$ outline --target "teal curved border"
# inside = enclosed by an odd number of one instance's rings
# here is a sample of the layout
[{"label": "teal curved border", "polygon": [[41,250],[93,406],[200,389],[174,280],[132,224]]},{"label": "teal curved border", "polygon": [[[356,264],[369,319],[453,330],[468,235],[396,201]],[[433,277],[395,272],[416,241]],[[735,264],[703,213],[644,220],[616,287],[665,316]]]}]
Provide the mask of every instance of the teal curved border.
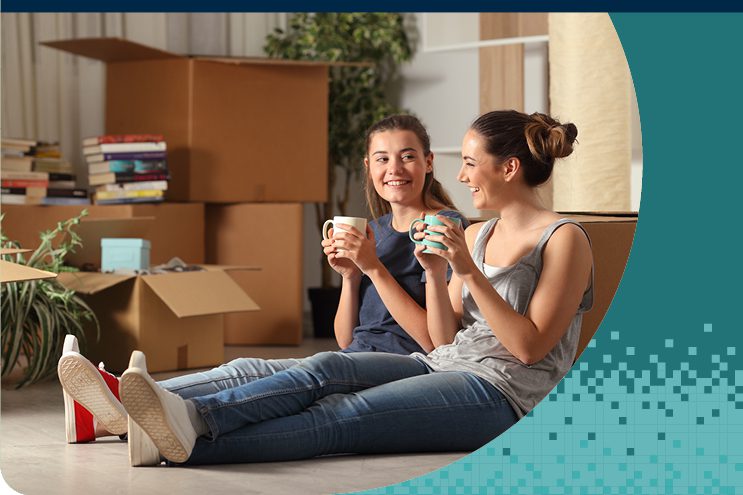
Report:
[{"label": "teal curved border", "polygon": [[612,15],[633,75],[642,120],[644,167],[642,209],[630,261],[613,303],[596,336],[574,369],[536,409],[508,432],[472,454],[438,471],[392,486],[362,492],[368,494],[677,494],[738,493],[743,485],[743,362],[741,358],[743,259],[741,246],[743,157],[739,143],[743,143],[743,14],[619,14]]}]

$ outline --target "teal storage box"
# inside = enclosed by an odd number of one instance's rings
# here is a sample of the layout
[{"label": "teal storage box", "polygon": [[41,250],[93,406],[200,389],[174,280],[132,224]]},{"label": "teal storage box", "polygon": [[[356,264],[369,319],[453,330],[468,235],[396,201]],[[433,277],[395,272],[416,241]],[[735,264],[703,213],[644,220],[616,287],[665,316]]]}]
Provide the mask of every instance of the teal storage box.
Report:
[{"label": "teal storage box", "polygon": [[149,268],[150,260],[150,241],[144,239],[134,238],[101,238],[101,271],[105,272],[119,270],[145,270]]}]

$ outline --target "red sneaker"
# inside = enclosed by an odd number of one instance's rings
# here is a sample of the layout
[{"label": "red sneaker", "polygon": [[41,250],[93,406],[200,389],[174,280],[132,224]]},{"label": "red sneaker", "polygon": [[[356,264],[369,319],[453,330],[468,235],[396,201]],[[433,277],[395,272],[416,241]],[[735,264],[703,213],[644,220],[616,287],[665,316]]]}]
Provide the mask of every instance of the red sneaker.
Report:
[{"label": "red sneaker", "polygon": [[58,364],[58,376],[62,385],[65,405],[66,435],[68,444],[95,441],[95,425],[96,421],[113,434],[122,435],[127,432],[127,415],[119,399],[118,378],[104,370],[102,365],[98,368],[80,354],[77,339],[72,335],[66,335],[63,352]]}]

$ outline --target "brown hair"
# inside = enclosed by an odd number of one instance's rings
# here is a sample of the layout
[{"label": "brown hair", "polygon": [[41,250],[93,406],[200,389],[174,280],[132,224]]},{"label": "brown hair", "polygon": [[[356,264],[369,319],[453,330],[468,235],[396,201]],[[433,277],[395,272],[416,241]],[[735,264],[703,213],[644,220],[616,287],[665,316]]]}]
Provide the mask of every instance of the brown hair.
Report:
[{"label": "brown hair", "polygon": [[478,117],[470,128],[487,140],[486,151],[501,160],[515,157],[520,160],[526,183],[533,187],[540,185],[547,181],[551,175],[555,159],[571,155],[578,131],[573,123],[562,124],[550,116],[540,113],[526,114],[513,110],[489,112]]},{"label": "brown hair", "polygon": [[[396,130],[409,131],[414,133],[423,147],[423,152],[426,157],[431,154],[430,143],[430,138],[427,131],[423,125],[416,117],[409,115],[392,115],[375,123],[367,130],[366,141],[367,159],[372,137],[376,133]],[[457,210],[452,201],[440,182],[434,178],[433,170],[426,174],[422,194],[425,207],[429,209],[444,209]],[[365,189],[367,204],[374,219],[391,212],[390,203],[382,198],[375,189],[367,169],[365,180]]]}]

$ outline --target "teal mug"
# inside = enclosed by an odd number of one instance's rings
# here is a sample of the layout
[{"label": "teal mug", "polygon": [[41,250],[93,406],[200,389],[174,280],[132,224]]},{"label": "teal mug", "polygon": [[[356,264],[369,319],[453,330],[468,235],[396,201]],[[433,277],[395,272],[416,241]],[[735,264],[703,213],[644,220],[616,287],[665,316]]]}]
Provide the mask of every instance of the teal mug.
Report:
[{"label": "teal mug", "polygon": [[[424,223],[425,225],[440,226],[446,225],[434,215],[426,215],[424,219],[416,218],[411,224],[409,228],[409,237],[414,243],[445,250],[447,250],[447,247],[441,243],[425,239],[417,240],[413,237],[416,232],[415,225],[418,223]],[[461,222],[460,218],[446,217],[450,220],[460,227],[461,227]],[[423,232],[428,235],[441,235],[441,233],[435,232],[427,229]],[[422,253],[431,253],[429,249],[424,249]]]}]

